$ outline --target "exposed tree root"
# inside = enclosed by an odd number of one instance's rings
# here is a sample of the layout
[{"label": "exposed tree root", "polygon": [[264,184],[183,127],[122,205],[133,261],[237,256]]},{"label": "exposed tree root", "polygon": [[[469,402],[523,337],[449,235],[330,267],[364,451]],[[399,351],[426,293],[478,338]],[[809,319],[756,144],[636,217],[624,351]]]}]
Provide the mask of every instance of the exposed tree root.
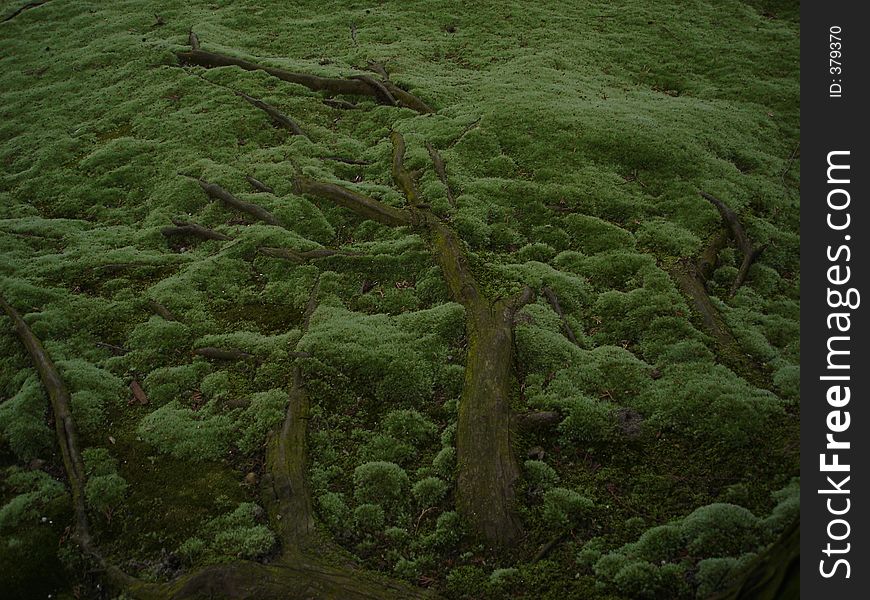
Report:
[{"label": "exposed tree root", "polygon": [[517,427],[522,430],[531,430],[544,428],[553,426],[561,422],[563,417],[560,413],[553,411],[539,411],[535,412],[522,413],[515,415],[514,419]]},{"label": "exposed tree root", "polygon": [[[391,226],[413,225],[426,227],[429,231],[437,260],[440,265],[452,296],[466,308],[466,326],[469,342],[464,385],[460,401],[457,433],[458,475],[457,506],[474,531],[493,544],[506,545],[521,536],[522,528],[515,506],[515,484],[519,477],[519,467],[512,445],[510,400],[513,369],[513,324],[515,313],[534,296],[528,287],[515,298],[492,300],[484,295],[470,269],[464,247],[455,232],[430,213],[415,206],[409,197],[409,209],[397,209],[332,183],[323,183],[300,177],[296,181],[296,191],[330,200],[363,216]],[[397,186],[407,194],[409,178],[413,179],[403,166],[404,141],[397,131],[391,136],[394,144],[393,174]]]},{"label": "exposed tree root", "polygon": [[390,136],[393,144],[393,152],[391,172],[394,181],[404,195],[407,201],[410,206],[420,206],[421,200],[413,175],[404,168],[405,144],[403,136],[397,131],[393,131]]},{"label": "exposed tree root", "polygon": [[557,297],[554,291],[550,288],[545,286],[542,291],[556,314],[560,317],[565,335],[574,345],[579,345],[573,330],[568,322],[563,310],[560,305]]},{"label": "exposed tree root", "polygon": [[338,156],[327,156],[322,159],[352,165],[367,166],[371,164],[369,161],[362,160],[349,158]]},{"label": "exposed tree root", "polygon": [[406,210],[398,209],[333,183],[322,182],[299,176],[294,181],[294,191],[298,194],[307,194],[329,200],[366,218],[391,226],[413,225],[416,221],[412,213]]},{"label": "exposed tree root", "polygon": [[161,228],[161,232],[165,237],[188,236],[198,237],[204,239],[226,241],[233,239],[224,234],[192,222],[184,222],[179,220],[173,219],[174,226]]},{"label": "exposed tree root", "polygon": [[715,268],[715,257],[722,243],[723,237],[718,235],[713,237],[708,247],[701,255],[697,262],[685,259],[668,268],[669,273],[700,319],[700,323],[704,331],[713,338],[717,355],[724,364],[759,387],[766,388],[770,386],[769,379],[764,371],[744,353],[739,343],[733,335],[722,317],[717,307],[712,303],[706,288],[706,280]]},{"label": "exposed tree root", "polygon": [[367,75],[347,78],[331,78],[287,71],[283,69],[268,66],[223,54],[205,51],[200,49],[193,49],[186,52],[177,52],[176,56],[182,64],[202,66],[208,68],[234,66],[250,71],[261,70],[281,80],[301,85],[315,91],[322,91],[333,94],[372,96],[381,102],[393,105],[399,104],[421,113],[433,113],[433,109],[417,97],[403,90],[388,80],[377,81]]},{"label": "exposed tree root", "polygon": [[252,105],[266,113],[277,127],[283,128],[291,132],[292,135],[308,137],[301,128],[294,120],[282,113],[274,107],[259,99],[250,96],[242,92],[236,91],[234,93]]},{"label": "exposed tree root", "polygon": [[776,542],[752,561],[738,581],[726,591],[714,595],[710,600],[798,600],[800,596],[800,519],[798,518],[784,531]]},{"label": "exposed tree root", "polygon": [[22,13],[26,11],[31,9],[36,8],[45,4],[51,0],[44,0],[42,1],[30,2],[22,6],[5,17],[3,18],[2,22],[7,22],[13,19]]},{"label": "exposed tree root", "polygon": [[567,538],[567,533],[562,533],[550,539],[546,544],[544,544],[532,559],[531,563],[537,563],[545,558],[562,542]]},{"label": "exposed tree root", "polygon": [[[73,538],[86,556],[96,563],[111,588],[124,591],[128,597],[146,600],[214,598],[239,599],[328,599],[341,598],[365,600],[433,599],[434,595],[404,583],[368,572],[353,565],[329,542],[321,539],[314,528],[314,517],[304,472],[307,455],[305,444],[308,401],[302,383],[301,369],[296,365],[287,414],[281,429],[270,437],[267,452],[268,492],[263,502],[269,507],[272,526],[281,536],[283,552],[278,560],[269,565],[248,561],[206,567],[167,583],[145,582],[132,577],[106,561],[92,540],[84,499],[86,476],[78,447],[76,429],[70,410],[70,397],[62,379],[39,341],[15,309],[0,295],[0,306],[9,317],[31,358],[50,397],[58,441],[72,494],[75,519]],[[305,311],[303,331],[316,307],[316,285]]]},{"label": "exposed tree root", "polygon": [[229,207],[250,215],[259,220],[271,225],[279,225],[277,218],[270,212],[260,206],[240,199],[218,185],[201,179],[195,178],[185,175],[187,177],[194,179],[208,196],[213,199],[219,200]]},{"label": "exposed tree root", "polygon": [[446,170],[446,165],[441,155],[435,147],[430,143],[426,141],[426,147],[432,160],[435,172],[446,189],[447,198],[451,206],[455,207],[456,205],[455,198],[448,180]]},{"label": "exposed tree root", "polygon": [[85,555],[105,571],[110,581],[122,585],[132,582],[132,578],[117,568],[108,564],[93,542],[86,508],[84,491],[87,478],[78,445],[78,436],[71,410],[70,395],[62,378],[39,340],[17,311],[0,295],[0,306],[11,320],[18,336],[25,347],[39,375],[41,381],[49,397],[54,420],[56,436],[71,493],[74,515],[74,524],[72,536]]},{"label": "exposed tree root", "polygon": [[736,213],[720,200],[705,192],[701,192],[701,196],[715,206],[732,235],[738,248],[743,255],[743,260],[728,295],[733,296],[746,279],[750,268],[764,250],[765,246],[756,246],[747,235]]}]

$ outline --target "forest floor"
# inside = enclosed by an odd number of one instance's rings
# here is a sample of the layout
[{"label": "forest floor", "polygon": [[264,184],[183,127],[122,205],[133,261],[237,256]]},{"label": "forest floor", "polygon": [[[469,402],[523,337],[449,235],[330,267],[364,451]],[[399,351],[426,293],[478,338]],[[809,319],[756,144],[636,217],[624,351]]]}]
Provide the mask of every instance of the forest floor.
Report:
[{"label": "forest floor", "polygon": [[546,598],[705,598],[725,588],[797,518],[799,460],[799,29],[797,3],[784,1],[452,2],[95,2],[0,0],[0,292],[6,316],[0,313],[0,588],[3,598],[251,596],[349,597]]}]

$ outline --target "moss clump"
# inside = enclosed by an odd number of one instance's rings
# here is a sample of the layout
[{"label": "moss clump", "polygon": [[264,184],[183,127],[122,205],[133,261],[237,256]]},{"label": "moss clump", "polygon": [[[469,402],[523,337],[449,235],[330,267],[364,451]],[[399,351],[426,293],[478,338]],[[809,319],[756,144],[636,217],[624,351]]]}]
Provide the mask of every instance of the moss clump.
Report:
[{"label": "moss clump", "polygon": [[424,508],[438,505],[445,497],[449,488],[448,484],[442,479],[435,477],[425,477],[413,485],[412,492],[419,506]]},{"label": "moss clump", "polygon": [[48,399],[37,376],[33,374],[24,381],[16,393],[0,405],[0,435],[17,457],[24,461],[36,458],[50,447],[53,435],[45,420],[48,403]]},{"label": "moss clump", "polygon": [[555,530],[561,530],[579,523],[590,516],[594,503],[588,498],[574,491],[565,488],[557,487],[544,493],[541,514],[543,521],[551,528]]},{"label": "moss clump", "polygon": [[276,543],[275,535],[263,524],[264,510],[254,503],[241,503],[233,511],[206,522],[201,530],[180,545],[178,552],[190,562],[221,562],[240,558],[245,559],[254,559],[262,557],[272,551]]},{"label": "moss clump", "polygon": [[353,479],[355,487],[354,495],[358,502],[380,504],[387,507],[395,506],[401,502],[409,485],[408,474],[397,464],[383,461],[367,462],[356,468],[353,475]]}]

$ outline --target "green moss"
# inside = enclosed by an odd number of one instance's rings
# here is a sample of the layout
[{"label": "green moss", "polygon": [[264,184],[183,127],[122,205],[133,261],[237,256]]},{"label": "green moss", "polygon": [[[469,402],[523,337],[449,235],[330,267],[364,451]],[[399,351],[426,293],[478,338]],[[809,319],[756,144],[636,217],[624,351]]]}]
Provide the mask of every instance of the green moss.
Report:
[{"label": "green moss", "polygon": [[547,526],[556,530],[564,529],[590,517],[593,506],[593,502],[588,498],[572,490],[558,487],[543,493],[542,517]]},{"label": "green moss", "polygon": [[438,505],[444,498],[449,488],[448,484],[444,481],[436,477],[425,477],[413,485],[411,490],[419,506],[424,508]]},{"label": "green moss", "polygon": [[246,559],[253,559],[264,556],[272,550],[276,542],[274,534],[265,526],[259,523],[263,516],[263,510],[254,503],[241,503],[232,511],[207,522],[199,535],[189,538],[179,546],[179,553],[188,558],[192,562],[221,562],[239,558]]},{"label": "green moss", "polygon": [[382,461],[364,463],[356,468],[353,475],[355,489],[354,496],[360,502],[367,502],[389,506],[393,506],[402,501],[404,494],[409,486],[409,480],[405,471],[396,464]]}]

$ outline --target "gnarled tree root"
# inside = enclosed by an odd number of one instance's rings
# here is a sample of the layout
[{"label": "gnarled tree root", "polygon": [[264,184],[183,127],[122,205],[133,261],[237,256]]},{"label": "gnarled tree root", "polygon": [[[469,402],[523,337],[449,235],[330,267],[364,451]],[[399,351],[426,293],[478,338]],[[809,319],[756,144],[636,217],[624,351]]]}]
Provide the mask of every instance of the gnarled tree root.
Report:
[{"label": "gnarled tree root", "polygon": [[228,55],[196,49],[175,53],[181,64],[202,66],[208,68],[234,66],[250,71],[259,70],[287,82],[301,85],[315,91],[322,91],[333,94],[371,96],[381,102],[393,105],[401,105],[412,109],[420,113],[433,113],[433,109],[418,98],[387,80],[378,81],[368,76],[360,76],[348,78],[333,78],[293,72],[249,61]]},{"label": "gnarled tree root", "polygon": [[84,555],[95,562],[104,572],[111,583],[123,586],[132,583],[134,579],[116,567],[107,563],[93,541],[86,509],[84,492],[87,479],[82,458],[78,444],[78,435],[71,410],[70,394],[63,380],[41,342],[16,310],[0,295],[0,306],[11,320],[18,336],[28,353],[39,375],[41,381],[49,397],[55,425],[55,432],[72,498],[74,516],[73,539],[80,547]]},{"label": "gnarled tree root", "polygon": [[271,225],[280,226],[279,221],[272,213],[260,206],[240,199],[218,185],[201,179],[184,175],[184,176],[192,179],[198,183],[202,189],[210,198],[221,201],[227,206],[250,215],[259,220]]},{"label": "gnarled tree root", "polygon": [[[206,567],[166,583],[144,582],[129,575],[105,560],[92,540],[84,499],[86,478],[70,407],[69,392],[41,343],[15,309],[0,295],[0,307],[11,319],[18,335],[28,352],[49,395],[55,419],[56,433],[72,495],[75,520],[73,536],[84,554],[96,563],[110,588],[123,591],[130,597],[145,600],[213,598],[238,599],[320,599],[391,600],[436,598],[433,594],[398,581],[360,569],[342,557],[340,550],[320,538],[314,528],[314,518],[304,473],[307,456],[305,445],[307,405],[300,369],[296,366],[287,414],[281,428],[269,439],[267,451],[268,482],[272,492],[264,498],[274,528],[280,535],[284,551],[278,560],[269,565],[248,561]],[[316,304],[316,285],[305,311],[304,330]]]},{"label": "gnarled tree root", "polygon": [[734,239],[737,246],[743,255],[743,260],[728,295],[733,296],[746,279],[750,268],[765,249],[766,245],[756,246],[746,233],[736,213],[723,202],[715,197],[705,192],[701,192],[700,195],[716,207]]},{"label": "gnarled tree root", "polygon": [[723,363],[758,387],[770,388],[769,378],[762,368],[747,356],[725,322],[718,309],[711,300],[706,289],[706,281],[715,267],[715,257],[724,240],[721,236],[714,236],[710,244],[697,261],[685,260],[680,261],[668,269],[669,274],[685,297],[689,300],[690,306],[698,316],[703,330],[713,338],[717,355]]},{"label": "gnarled tree root", "polygon": [[36,1],[27,3],[23,5],[5,17],[0,22],[7,22],[13,19],[22,13],[26,11],[31,9],[36,8],[45,4],[51,0],[45,0],[41,1]]},{"label": "gnarled tree root", "polygon": [[458,461],[457,502],[459,510],[475,532],[493,544],[506,545],[520,537],[522,528],[515,504],[515,484],[519,477],[519,468],[512,444],[510,398],[513,369],[513,322],[516,311],[533,298],[532,291],[527,288],[515,298],[492,301],[484,295],[470,269],[464,247],[455,232],[416,202],[416,190],[408,185],[414,178],[403,167],[404,141],[398,132],[393,132],[393,173],[396,184],[407,196],[409,208],[399,209],[334,184],[298,177],[295,182],[296,191],[332,201],[362,216],[390,226],[422,226],[428,229],[434,251],[452,296],[466,308],[466,326],[469,342],[463,390],[459,405],[459,417],[457,431],[457,457]]}]

